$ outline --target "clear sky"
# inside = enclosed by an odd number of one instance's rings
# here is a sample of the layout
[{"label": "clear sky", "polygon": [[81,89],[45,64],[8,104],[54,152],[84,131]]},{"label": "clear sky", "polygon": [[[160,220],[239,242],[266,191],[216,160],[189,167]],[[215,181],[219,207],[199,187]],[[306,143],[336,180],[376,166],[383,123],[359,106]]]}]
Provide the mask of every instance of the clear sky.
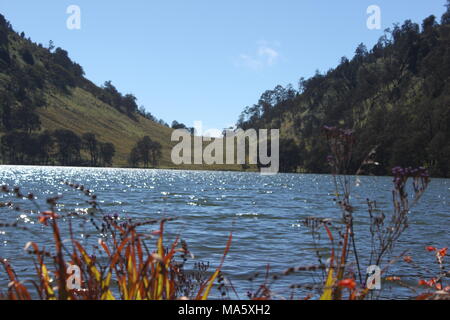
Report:
[{"label": "clear sky", "polygon": [[[122,93],[134,93],[138,98],[138,103],[158,117],[170,123],[175,119],[191,127],[196,120],[202,121],[205,128],[223,128],[234,124],[245,106],[254,104],[265,90],[291,83],[296,87],[300,77],[311,77],[317,69],[323,72],[337,65],[342,56],[352,57],[357,45],[362,42],[371,48],[382,34],[384,29],[408,19],[421,23],[424,18],[432,14],[440,18],[444,10],[445,0],[270,0],[166,0],[162,1],[144,0],[39,0],[0,0],[0,11],[12,24],[16,31],[24,31],[33,41],[47,45],[50,39],[58,46],[68,51],[71,58],[83,66],[87,78],[99,85],[110,79]],[[69,5],[78,5],[81,10],[81,30],[69,30],[66,26],[67,15],[66,10]],[[382,30],[368,30],[366,23],[369,16],[366,11],[370,5],[378,5],[381,10]]]}]

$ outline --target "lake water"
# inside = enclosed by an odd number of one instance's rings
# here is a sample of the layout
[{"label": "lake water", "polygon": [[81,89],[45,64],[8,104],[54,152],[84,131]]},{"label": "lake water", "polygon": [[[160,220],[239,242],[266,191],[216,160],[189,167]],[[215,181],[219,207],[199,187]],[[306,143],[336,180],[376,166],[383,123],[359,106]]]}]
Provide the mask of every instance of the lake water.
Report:
[{"label": "lake water", "polygon": [[[257,272],[264,274],[266,265],[270,264],[271,273],[281,272],[290,267],[318,265],[309,230],[301,225],[302,219],[313,216],[339,220],[341,213],[332,200],[335,193],[331,175],[309,175],[281,174],[274,176],[262,176],[256,173],[116,169],[0,166],[0,183],[12,186],[20,186],[24,192],[33,192],[37,197],[42,209],[46,209],[45,199],[63,193],[58,210],[65,212],[76,210],[82,214],[89,207],[84,197],[63,183],[67,181],[82,184],[95,191],[104,213],[137,219],[176,217],[176,221],[171,222],[166,226],[170,236],[180,235],[187,242],[197,261],[209,261],[213,269],[220,261],[229,233],[233,231],[233,242],[223,270],[226,277],[230,279],[241,299],[245,299],[247,290],[255,289],[257,283],[262,283],[263,279],[258,279],[253,283],[247,279]],[[395,253],[409,249],[417,264],[433,268],[438,272],[432,255],[424,250],[425,246],[432,245],[440,248],[450,246],[450,179],[433,179],[428,191],[410,214],[410,227],[403,235]],[[42,245],[51,243],[51,235],[45,227],[36,223],[38,210],[25,201],[21,201],[26,212],[17,213],[9,208],[0,208],[0,224],[18,221],[19,225],[26,226],[30,231],[0,227],[0,257],[8,258],[23,281],[31,276],[34,270],[31,257],[22,250],[28,241],[35,241]],[[379,205],[389,211],[391,207],[392,177],[361,177],[360,187],[353,186],[352,203],[356,208],[355,217],[359,250],[363,260],[369,251],[366,198],[377,200]],[[320,273],[313,273],[309,271],[283,277],[273,283],[272,290],[281,296],[288,297],[292,292],[290,284],[309,283],[320,280]],[[434,275],[400,262],[390,269],[392,274],[402,276],[405,282],[415,285],[420,277],[426,278]],[[404,298],[410,296],[409,291],[395,285],[383,290],[383,298]],[[77,237],[84,237],[87,232],[83,224],[74,224]],[[0,270],[0,284],[3,289],[7,284],[5,272]],[[11,198],[7,195],[0,194],[0,202]],[[157,226],[150,226],[140,231],[153,231]],[[305,296],[301,290],[296,292],[296,297]],[[231,292],[230,298],[237,298]]]}]

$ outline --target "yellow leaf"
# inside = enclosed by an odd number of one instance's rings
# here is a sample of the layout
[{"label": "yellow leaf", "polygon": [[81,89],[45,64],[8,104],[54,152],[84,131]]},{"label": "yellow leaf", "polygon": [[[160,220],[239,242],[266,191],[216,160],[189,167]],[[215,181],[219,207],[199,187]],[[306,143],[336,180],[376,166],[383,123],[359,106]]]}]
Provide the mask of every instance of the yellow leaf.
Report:
[{"label": "yellow leaf", "polygon": [[210,279],[209,282],[208,286],[206,288],[205,292],[202,297],[201,300],[207,300],[208,297],[215,280],[219,274],[220,272],[220,270],[217,270]]},{"label": "yellow leaf", "polygon": [[324,291],[320,299],[321,300],[332,300],[333,286],[335,281],[334,278],[334,272],[333,268],[330,268],[325,286]]}]

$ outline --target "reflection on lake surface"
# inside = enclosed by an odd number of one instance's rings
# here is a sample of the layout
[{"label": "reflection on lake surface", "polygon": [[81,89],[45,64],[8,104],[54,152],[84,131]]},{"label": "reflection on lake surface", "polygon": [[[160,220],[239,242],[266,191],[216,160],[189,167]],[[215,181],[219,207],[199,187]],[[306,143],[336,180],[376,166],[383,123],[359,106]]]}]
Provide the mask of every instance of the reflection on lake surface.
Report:
[{"label": "reflection on lake surface", "polygon": [[[230,232],[233,231],[233,243],[223,270],[226,276],[231,279],[241,298],[245,298],[246,291],[253,287],[247,279],[256,272],[263,272],[269,263],[273,272],[283,271],[289,267],[297,267],[317,264],[310,234],[301,224],[302,219],[313,216],[339,220],[340,212],[333,202],[334,188],[331,175],[307,175],[281,174],[274,176],[262,176],[255,173],[151,170],[0,166],[0,183],[21,187],[24,192],[31,192],[36,195],[42,208],[46,210],[45,198],[63,194],[58,210],[62,212],[73,210],[84,213],[89,206],[82,195],[65,185],[63,180],[82,184],[94,191],[105,213],[138,219],[172,217],[179,218],[166,226],[171,237],[179,234],[187,242],[197,261],[210,261],[213,267],[218,264]],[[431,245],[442,248],[450,245],[449,221],[450,179],[433,179],[427,192],[410,214],[410,226],[401,239],[395,253],[400,253],[408,249],[417,263],[434,267],[432,256],[424,250],[425,246]],[[37,223],[37,209],[25,201],[21,201],[27,211],[18,213],[7,208],[0,208],[0,224],[18,221],[19,225],[26,226],[30,231],[0,227],[0,257],[9,258],[22,280],[34,272],[32,258],[22,250],[28,241],[35,241],[43,245],[51,243],[51,237],[46,228]],[[391,177],[361,177],[361,186],[353,186],[352,203],[356,208],[357,238],[367,246],[367,197],[377,200],[380,207],[391,209]],[[272,288],[281,295],[290,296],[289,285],[313,281],[310,272],[300,273],[275,281]],[[398,263],[391,268],[391,273],[401,276],[415,284],[418,277],[425,275],[403,263]],[[410,291],[394,286],[382,293],[387,298],[400,298],[408,296]],[[79,238],[86,236],[85,225],[74,223],[75,232]],[[8,282],[3,268],[0,272],[0,285],[4,289]],[[360,246],[361,256],[369,252],[369,247]],[[0,202],[11,196],[1,193]],[[148,226],[148,232],[154,231],[155,226]]]}]

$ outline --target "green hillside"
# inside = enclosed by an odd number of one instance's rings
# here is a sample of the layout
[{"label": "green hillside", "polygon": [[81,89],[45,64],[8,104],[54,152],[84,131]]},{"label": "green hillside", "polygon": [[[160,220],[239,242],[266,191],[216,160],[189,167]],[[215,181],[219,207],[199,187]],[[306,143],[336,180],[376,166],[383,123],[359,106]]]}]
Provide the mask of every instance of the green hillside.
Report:
[{"label": "green hillside", "polygon": [[[108,104],[103,88],[99,88],[84,78],[82,68],[70,60],[66,52],[59,48],[46,48],[14,32],[11,25],[0,15],[0,89],[2,124],[1,129],[4,134],[13,130],[18,131],[27,131],[35,133],[60,129],[68,129],[80,136],[88,132],[94,133],[99,142],[109,142],[113,144],[116,150],[113,160],[114,166],[127,166],[129,153],[138,140],[145,136],[149,137],[162,145],[162,156],[158,165],[166,166],[170,165],[170,137],[172,129],[154,121],[138,110],[136,106],[132,106],[133,110],[125,112],[119,107]],[[33,124],[30,114],[35,116],[36,120]],[[21,120],[25,117],[30,118],[28,122]]]},{"label": "green hillside", "polygon": [[410,21],[395,26],[384,35],[370,51],[362,44],[358,46],[354,57],[350,59],[343,57],[339,66],[324,73],[318,73],[310,79],[300,79],[299,88],[279,86],[264,93],[258,103],[245,109],[238,122],[240,128],[280,128],[280,163],[282,171],[324,173],[329,172],[327,147],[323,132],[324,126],[333,126],[354,130],[357,143],[349,173],[355,173],[368,155],[371,164],[363,167],[365,174],[389,174],[394,166],[427,167],[434,176],[450,177],[450,1],[447,1],[447,11],[440,20],[433,16],[426,18],[421,26]]},{"label": "green hillside", "polygon": [[113,143],[116,148],[116,154],[114,160],[114,165],[119,166],[128,166],[128,156],[133,146],[138,140],[144,136],[149,136],[154,140],[159,142],[163,147],[161,165],[169,165],[170,161],[170,137],[172,129],[166,127],[144,117],[137,115],[135,120],[125,116],[117,110],[97,99],[90,93],[80,88],[73,88],[70,95],[58,93],[47,93],[46,97],[47,105],[37,110],[42,124],[42,128],[49,129],[69,129],[80,135],[86,132],[94,132],[100,141]]}]

